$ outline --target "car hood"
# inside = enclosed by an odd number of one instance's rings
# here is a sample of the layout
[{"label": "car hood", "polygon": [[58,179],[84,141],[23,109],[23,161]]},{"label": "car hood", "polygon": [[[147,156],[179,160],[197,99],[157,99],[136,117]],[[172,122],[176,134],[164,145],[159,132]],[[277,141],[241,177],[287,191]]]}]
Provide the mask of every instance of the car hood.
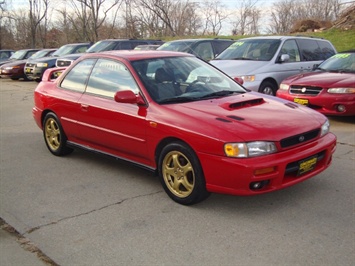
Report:
[{"label": "car hood", "polygon": [[343,73],[321,72],[313,72],[311,73],[301,74],[289,77],[283,82],[304,85],[308,85],[324,87],[355,87],[355,73]]},{"label": "car hood", "polygon": [[57,58],[60,60],[75,60],[79,58],[81,56],[85,54],[86,53],[79,53],[75,54],[71,54],[59,57]]},{"label": "car hood", "polygon": [[49,56],[47,57],[43,57],[35,59],[30,60],[30,59],[26,62],[35,63],[42,63],[56,61],[58,57],[53,56]]},{"label": "car hood", "polygon": [[[279,141],[289,136],[299,134],[319,128],[326,120],[325,116],[309,108],[286,101],[282,99],[254,92],[249,92],[244,94],[216,99],[177,104],[162,105],[163,111],[161,115],[165,122],[171,124],[173,120],[174,126],[193,132],[200,132],[200,134],[207,134],[222,141],[253,141],[257,140],[274,141]],[[204,125],[203,129],[200,125]]]},{"label": "car hood", "polygon": [[233,77],[255,73],[256,70],[262,67],[263,67],[269,63],[269,61],[262,61],[242,60],[212,60],[208,62],[210,63],[224,72],[228,75],[232,76]]},{"label": "car hood", "polygon": [[23,64],[23,65],[25,64],[27,60],[16,60],[12,61],[7,61],[6,64],[3,64],[2,67],[11,67]]}]

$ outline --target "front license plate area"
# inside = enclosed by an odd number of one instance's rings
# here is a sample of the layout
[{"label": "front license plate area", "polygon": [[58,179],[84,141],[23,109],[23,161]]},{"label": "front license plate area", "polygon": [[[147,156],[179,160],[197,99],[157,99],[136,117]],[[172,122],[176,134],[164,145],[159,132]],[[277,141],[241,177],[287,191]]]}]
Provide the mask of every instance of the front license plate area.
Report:
[{"label": "front license plate area", "polygon": [[25,68],[25,73],[31,73],[32,72],[30,68]]},{"label": "front license plate area", "polygon": [[314,156],[303,160],[299,162],[299,168],[298,173],[297,175],[299,176],[311,171],[315,168],[317,161],[317,156]]},{"label": "front license plate area", "polygon": [[309,103],[308,99],[294,98],[294,102],[302,105],[308,105]]}]

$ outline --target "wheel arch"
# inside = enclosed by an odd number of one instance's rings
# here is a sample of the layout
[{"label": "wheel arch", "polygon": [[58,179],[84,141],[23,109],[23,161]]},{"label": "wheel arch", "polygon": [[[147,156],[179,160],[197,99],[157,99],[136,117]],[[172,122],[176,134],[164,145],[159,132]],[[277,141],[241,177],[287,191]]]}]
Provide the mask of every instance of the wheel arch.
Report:
[{"label": "wheel arch", "polygon": [[262,85],[266,82],[268,82],[272,83],[275,87],[276,88],[275,93],[276,93],[277,88],[278,90],[279,85],[275,78],[270,77],[266,77],[268,78],[263,79],[259,86],[258,91],[258,92],[262,92],[260,90]]},{"label": "wheel arch", "polygon": [[160,141],[156,147],[154,157],[155,162],[156,166],[156,171],[158,171],[158,164],[159,156],[161,153],[164,147],[170,143],[175,142],[179,142],[189,147],[195,154],[198,160],[200,160],[199,159],[196,152],[195,151],[192,147],[191,145],[190,145],[185,141],[177,137],[166,137]]}]

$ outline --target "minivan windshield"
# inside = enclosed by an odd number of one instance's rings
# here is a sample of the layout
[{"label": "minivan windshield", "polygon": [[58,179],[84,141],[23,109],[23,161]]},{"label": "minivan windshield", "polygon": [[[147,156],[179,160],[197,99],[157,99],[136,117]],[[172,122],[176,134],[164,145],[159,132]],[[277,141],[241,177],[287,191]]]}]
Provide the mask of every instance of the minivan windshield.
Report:
[{"label": "minivan windshield", "polygon": [[280,45],[281,41],[273,39],[256,39],[244,40],[242,39],[232,44],[215,59],[218,60],[245,60],[266,61],[270,61],[274,56]]}]

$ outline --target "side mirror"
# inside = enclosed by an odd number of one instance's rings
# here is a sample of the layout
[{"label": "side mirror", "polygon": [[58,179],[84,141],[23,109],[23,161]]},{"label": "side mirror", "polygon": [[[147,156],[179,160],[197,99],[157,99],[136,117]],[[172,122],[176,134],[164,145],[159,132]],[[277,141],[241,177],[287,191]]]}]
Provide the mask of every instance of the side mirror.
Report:
[{"label": "side mirror", "polygon": [[114,96],[114,100],[119,103],[127,103],[141,105],[145,105],[145,103],[142,97],[138,94],[136,95],[133,91],[129,90],[120,90],[122,91],[117,91]]},{"label": "side mirror", "polygon": [[282,63],[283,62],[288,62],[290,60],[290,56],[287,54],[282,54],[280,58],[280,62]]}]

